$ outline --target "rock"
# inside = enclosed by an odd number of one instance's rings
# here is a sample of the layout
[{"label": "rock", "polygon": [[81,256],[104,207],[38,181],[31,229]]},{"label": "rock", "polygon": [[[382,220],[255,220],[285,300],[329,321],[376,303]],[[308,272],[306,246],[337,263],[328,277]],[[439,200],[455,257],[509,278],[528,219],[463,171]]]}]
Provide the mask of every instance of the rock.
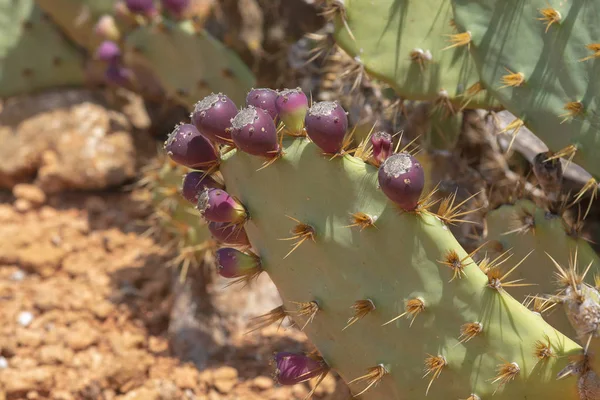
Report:
[{"label": "rock", "polygon": [[267,390],[273,387],[274,383],[273,379],[265,376],[260,376],[252,380],[252,386],[261,390]]},{"label": "rock", "polygon": [[16,199],[14,205],[16,210],[22,213],[29,211],[33,208],[33,206],[29,200],[25,199]]},{"label": "rock", "polygon": [[229,393],[237,384],[238,372],[235,368],[229,367],[221,367],[213,372],[213,385],[220,393],[225,394]]},{"label": "rock", "polygon": [[[89,90],[59,90],[6,100],[0,116],[0,188],[11,188],[20,183],[27,182],[35,177],[35,184],[47,194],[76,189],[84,190],[100,189],[121,184],[135,176],[135,149],[129,131],[131,127],[126,117],[121,113],[107,109],[103,100]],[[32,205],[40,204],[41,196],[30,191],[21,194],[28,197],[16,197],[29,201]]]},{"label": "rock", "polygon": [[40,348],[39,351],[39,360],[41,364],[49,365],[56,364],[68,364],[73,356],[73,352],[69,349],[59,345],[48,345]]},{"label": "rock", "polygon": [[22,183],[14,186],[12,191],[15,198],[27,200],[32,206],[37,207],[43,205],[46,201],[46,195],[38,186],[27,184]]},{"label": "rock", "polygon": [[173,373],[173,379],[176,385],[181,388],[187,388],[191,389],[195,388],[198,384],[198,371],[195,367],[191,366],[182,366],[175,369]]}]

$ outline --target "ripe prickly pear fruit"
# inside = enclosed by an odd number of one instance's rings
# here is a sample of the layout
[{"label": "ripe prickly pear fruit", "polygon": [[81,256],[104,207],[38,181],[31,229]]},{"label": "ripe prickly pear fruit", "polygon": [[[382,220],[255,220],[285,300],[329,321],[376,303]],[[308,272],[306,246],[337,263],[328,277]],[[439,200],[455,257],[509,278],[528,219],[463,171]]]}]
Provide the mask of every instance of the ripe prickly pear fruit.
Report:
[{"label": "ripe prickly pear fruit", "polygon": [[181,17],[186,11],[190,4],[190,0],[161,0],[162,5],[165,10],[177,17]]},{"label": "ripe prickly pear fruit", "polygon": [[261,271],[260,258],[253,254],[247,254],[233,248],[222,248],[216,251],[216,262],[218,271],[221,276],[227,278],[232,278],[247,277],[255,275]]},{"label": "ripe prickly pear fruit", "polygon": [[108,62],[115,63],[120,59],[122,54],[118,44],[110,40],[106,40],[101,43],[96,50],[95,54],[96,58],[102,61]]},{"label": "ripe prickly pear fruit", "polygon": [[244,222],[247,218],[247,214],[244,206],[237,200],[222,189],[208,188],[203,191],[200,195],[197,207],[201,214],[207,221],[216,222],[222,222],[236,224]]},{"label": "ripe prickly pear fruit", "polygon": [[373,150],[373,157],[375,161],[378,166],[391,156],[393,153],[393,147],[392,136],[385,132],[377,132],[371,136],[371,142]]},{"label": "ripe prickly pear fruit", "polygon": [[259,88],[257,89],[253,89],[248,92],[246,99],[246,106],[252,106],[266,110],[275,121],[278,115],[276,104],[276,100],[279,92],[269,88]]},{"label": "ripe prickly pear fruit", "polygon": [[348,125],[348,120],[346,112],[337,102],[331,101],[323,101],[314,104],[308,111],[305,120],[305,129],[310,139],[326,153],[334,154],[339,153],[342,149]]},{"label": "ripe prickly pear fruit", "polygon": [[424,171],[420,163],[408,153],[399,153],[391,156],[385,160],[379,168],[378,177],[379,186],[387,197],[406,211],[411,211],[417,208],[419,198],[424,188],[425,180]]},{"label": "ripe prickly pear fruit", "polygon": [[250,243],[248,237],[244,228],[239,226],[233,225],[229,223],[217,222],[209,222],[208,227],[213,237],[219,241],[230,245],[243,246],[250,246]]},{"label": "ripe prickly pear fruit", "polygon": [[165,143],[165,149],[172,160],[177,163],[191,168],[195,168],[199,169],[213,166],[217,164],[219,160],[217,151],[211,142],[201,134],[195,126],[190,124],[181,124],[176,126]]},{"label": "ripe prickly pear fruit", "polygon": [[306,96],[299,87],[295,89],[285,89],[279,93],[275,103],[278,115],[290,131],[294,133],[301,133],[304,127],[304,122],[308,108],[308,100]]},{"label": "ripe prickly pear fruit", "polygon": [[327,369],[323,362],[314,359],[309,356],[302,354],[287,352],[280,352],[275,355],[276,371],[275,375],[279,384],[284,385],[294,385],[303,382],[320,375]]},{"label": "ripe prickly pear fruit", "polygon": [[133,81],[133,72],[129,69],[117,62],[114,62],[109,64],[104,74],[105,80],[109,83],[119,86],[126,86]]},{"label": "ripe prickly pear fruit", "polygon": [[94,33],[100,38],[112,41],[118,41],[121,36],[119,29],[116,24],[114,17],[110,15],[102,15],[94,27]]},{"label": "ripe prickly pear fruit", "polygon": [[250,154],[258,156],[272,157],[279,153],[280,147],[278,142],[277,129],[273,120],[268,111],[253,106],[249,106],[240,111],[231,121],[232,125],[232,138],[236,146],[243,151]]},{"label": "ripe prickly pear fruit", "polygon": [[136,14],[141,14],[146,16],[150,16],[156,13],[156,8],[153,0],[125,0],[125,4],[130,12]]},{"label": "ripe prickly pear fruit", "polygon": [[213,178],[201,171],[193,171],[186,174],[183,179],[181,192],[184,198],[195,205],[197,205],[201,193],[208,188],[220,188],[220,186]]},{"label": "ripe prickly pear fruit", "polygon": [[235,117],[238,112],[236,105],[229,97],[221,93],[215,94],[213,93],[196,103],[191,118],[192,122],[203,135],[214,141],[226,144],[230,143],[231,139],[231,119]]}]

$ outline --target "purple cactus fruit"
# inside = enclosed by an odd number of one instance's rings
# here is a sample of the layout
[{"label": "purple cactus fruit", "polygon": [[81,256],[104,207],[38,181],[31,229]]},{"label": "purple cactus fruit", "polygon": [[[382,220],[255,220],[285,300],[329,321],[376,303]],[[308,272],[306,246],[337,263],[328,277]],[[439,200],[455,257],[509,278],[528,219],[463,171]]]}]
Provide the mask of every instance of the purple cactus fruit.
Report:
[{"label": "purple cactus fruit", "polygon": [[321,362],[303,354],[287,352],[280,352],[275,355],[276,371],[276,378],[279,384],[284,385],[294,385],[306,381],[323,373],[326,369],[325,365]]},{"label": "purple cactus fruit", "polygon": [[94,34],[103,39],[109,40],[116,41],[120,39],[120,32],[116,24],[114,17],[110,15],[102,15],[94,27]]},{"label": "purple cactus fruit", "polygon": [[193,171],[186,174],[183,179],[181,192],[184,198],[195,205],[198,203],[200,194],[207,188],[219,188],[221,187],[213,178],[201,171]]},{"label": "purple cactus fruit", "polygon": [[385,132],[377,132],[371,136],[371,142],[373,150],[373,156],[378,166],[382,163],[393,154],[393,140],[391,135]]},{"label": "purple cactus fruit", "polygon": [[119,86],[126,86],[132,83],[133,79],[133,72],[129,69],[123,66],[119,62],[115,62],[109,64],[104,74],[105,80],[109,83]]},{"label": "purple cactus fruit", "polygon": [[130,12],[136,14],[141,14],[146,16],[150,16],[156,13],[156,8],[153,0],[125,0],[125,4]]},{"label": "purple cactus fruit", "polygon": [[379,168],[378,177],[379,185],[386,196],[403,209],[407,211],[412,211],[417,207],[419,199],[424,187],[425,181],[424,171],[420,163],[408,153],[397,153],[386,159]]},{"label": "purple cactus fruit", "polygon": [[281,91],[276,99],[276,107],[279,117],[290,131],[295,133],[299,133],[303,130],[305,117],[308,109],[308,100],[306,96],[299,87],[295,89],[285,89]]},{"label": "purple cactus fruit", "polygon": [[339,153],[342,149],[345,136],[348,125],[348,120],[347,115],[343,108],[336,102],[329,101],[317,102],[309,109],[305,119],[305,129],[310,139],[320,148],[326,153],[334,154]]},{"label": "purple cactus fruit", "polygon": [[218,164],[219,160],[217,151],[211,142],[203,136],[200,133],[194,125],[188,124],[178,124],[169,136],[164,147],[171,159],[177,163],[192,168],[202,169],[211,167]]},{"label": "purple cactus fruit", "polygon": [[216,251],[216,263],[219,274],[225,278],[236,278],[244,276],[252,276],[261,270],[260,258],[253,254],[247,254],[233,248],[222,248]]},{"label": "purple cactus fruit", "polygon": [[180,17],[185,13],[190,4],[190,0],[161,0],[163,8],[175,16]]},{"label": "purple cactus fruit", "polygon": [[278,95],[278,92],[269,88],[259,88],[250,90],[246,98],[246,106],[252,106],[266,110],[275,121],[278,115],[276,104],[276,100]]},{"label": "purple cactus fruit", "polygon": [[229,97],[221,93],[215,94],[213,93],[196,103],[194,110],[191,115],[192,122],[203,135],[214,141],[226,144],[231,143],[231,119],[235,117],[238,112],[236,105]]},{"label": "purple cactus fruit", "polygon": [[115,63],[121,58],[121,51],[117,43],[107,40],[101,43],[96,50],[95,55],[97,59],[108,62]]},{"label": "purple cactus fruit", "polygon": [[208,188],[201,193],[197,204],[197,208],[206,220],[212,222],[223,222],[237,224],[244,222],[247,218],[247,214],[244,206],[237,200],[222,189]]},{"label": "purple cactus fruit", "polygon": [[228,223],[218,222],[210,222],[208,225],[209,230],[214,238],[223,243],[231,245],[242,246],[249,246],[250,244],[248,237],[244,228],[239,226]]},{"label": "purple cactus fruit", "polygon": [[250,154],[258,156],[272,157],[278,154],[280,150],[278,139],[276,126],[268,111],[253,106],[249,106],[240,111],[231,121],[233,130],[232,133],[232,138],[236,146],[243,151]]}]

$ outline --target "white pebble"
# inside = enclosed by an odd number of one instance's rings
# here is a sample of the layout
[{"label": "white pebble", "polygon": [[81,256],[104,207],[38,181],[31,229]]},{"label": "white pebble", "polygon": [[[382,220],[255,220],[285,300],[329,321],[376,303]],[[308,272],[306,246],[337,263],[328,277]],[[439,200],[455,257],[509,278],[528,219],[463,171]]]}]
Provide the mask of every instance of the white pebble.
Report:
[{"label": "white pebble", "polygon": [[34,317],[32,313],[30,312],[21,312],[18,317],[18,320],[19,324],[25,327],[27,326],[33,321]]},{"label": "white pebble", "polygon": [[8,368],[8,360],[4,357],[0,356],[0,369],[4,369]]}]

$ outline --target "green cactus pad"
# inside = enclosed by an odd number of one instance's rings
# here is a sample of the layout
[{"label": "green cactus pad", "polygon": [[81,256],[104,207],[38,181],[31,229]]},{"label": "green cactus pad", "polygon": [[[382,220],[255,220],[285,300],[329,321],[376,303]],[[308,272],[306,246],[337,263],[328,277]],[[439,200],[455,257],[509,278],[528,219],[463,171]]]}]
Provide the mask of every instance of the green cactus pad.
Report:
[{"label": "green cactus pad", "polygon": [[34,4],[33,0],[0,0],[0,97],[5,97],[63,86],[81,85],[85,79],[83,56],[61,33],[40,9]]},{"label": "green cactus pad", "polygon": [[[586,282],[594,285],[594,275],[599,272],[600,261],[591,246],[584,239],[577,239],[567,234],[565,230],[565,224],[562,218],[548,213],[528,200],[521,200],[512,205],[505,205],[488,213],[486,218],[488,233],[487,240],[499,242],[504,250],[511,250],[513,264],[520,261],[533,251],[518,268],[511,275],[512,279],[523,279],[523,283],[534,284],[534,286],[509,288],[509,293],[519,301],[524,301],[529,294],[550,295],[557,293],[559,288],[557,284],[555,275],[556,269],[549,255],[560,265],[564,268],[568,268],[570,260],[577,253],[577,264],[579,268],[579,272],[583,272],[589,263],[594,262],[586,277]],[[564,313],[559,306],[543,316],[550,324],[563,333],[575,338],[574,331]]]},{"label": "green cactus pad", "polygon": [[92,52],[102,40],[94,35],[93,29],[99,17],[105,14],[113,14],[116,0],[35,0],[38,4],[60,27],[71,40]]},{"label": "green cactus pad", "polygon": [[214,92],[224,92],[236,103],[243,104],[247,93],[255,83],[254,78],[247,66],[231,51],[205,31],[196,31],[191,21],[176,23],[165,20],[163,22],[141,27],[130,33],[125,40],[126,63],[134,67],[137,64],[152,72],[170,97],[189,107],[193,106],[194,102]]},{"label": "green cactus pad", "polygon": [[[578,399],[576,378],[556,379],[557,373],[569,363],[567,355],[581,353],[581,347],[557,331],[505,292],[487,287],[488,278],[467,255],[441,220],[430,214],[405,213],[394,206],[377,187],[377,169],[352,156],[336,157],[324,156],[315,145],[304,139],[284,139],[285,156],[260,171],[264,160],[236,151],[225,154],[221,169],[228,192],[242,200],[251,217],[245,226],[253,246],[262,259],[263,266],[278,288],[288,310],[295,311],[294,302],[318,301],[320,309],[304,330],[328,363],[348,382],[365,374],[369,368],[381,365],[389,372],[380,382],[361,395],[360,399],[467,399],[473,392],[481,398],[510,399]],[[307,240],[285,258],[294,242],[285,240],[297,223],[292,218],[311,226],[314,231],[314,240]],[[445,357],[447,364],[432,384],[427,397],[426,390],[433,372],[424,378],[424,363],[428,355]],[[420,298],[424,301],[424,310],[416,315],[411,327],[409,319],[404,317],[385,326],[381,326],[405,311],[405,302]],[[440,263],[451,249],[465,262],[464,275],[451,281],[453,274],[451,268]],[[497,367],[507,362],[516,362],[521,370],[511,381],[499,388]],[[359,300],[371,300],[376,308],[343,331],[353,314],[352,305]],[[461,325],[476,322],[483,323],[483,331],[467,342],[459,343]],[[351,227],[350,213],[362,212],[376,218],[375,227]],[[536,343],[545,343],[547,334],[554,356],[540,361],[535,355]],[[363,390],[367,382],[351,384],[354,395]],[[296,324],[303,326],[306,318],[295,316]]]},{"label": "green cactus pad", "polygon": [[[453,0],[456,22],[461,31],[470,31],[472,36],[471,52],[485,86],[505,107],[519,118],[555,152],[573,144],[577,149],[574,161],[596,177],[600,177],[600,158],[596,155],[600,142],[600,60],[598,56],[581,61],[595,53],[585,46],[596,43],[600,46],[600,25],[597,20],[600,13],[600,1],[563,1],[532,0],[525,2],[518,0]],[[504,87],[503,77],[511,73],[522,73],[524,79],[522,85]],[[543,20],[542,11],[551,8],[560,13],[560,19],[550,25],[551,19]],[[580,104],[583,109],[579,112],[570,113],[564,108],[571,102]]]},{"label": "green cactus pad", "polygon": [[[442,88],[447,91],[451,102],[456,106],[460,106],[466,99],[460,96],[472,85],[480,80],[465,45],[443,50],[450,45],[449,36],[457,32],[451,27],[452,11],[450,2],[443,0],[346,0],[343,6],[347,27],[339,13],[335,20],[335,37],[338,45],[364,65],[366,72],[392,86],[400,96],[413,100],[436,100]],[[468,107],[479,108],[487,108],[499,105],[483,91],[471,100]],[[411,59],[411,52],[417,49],[431,53],[431,61],[421,64]]]}]

